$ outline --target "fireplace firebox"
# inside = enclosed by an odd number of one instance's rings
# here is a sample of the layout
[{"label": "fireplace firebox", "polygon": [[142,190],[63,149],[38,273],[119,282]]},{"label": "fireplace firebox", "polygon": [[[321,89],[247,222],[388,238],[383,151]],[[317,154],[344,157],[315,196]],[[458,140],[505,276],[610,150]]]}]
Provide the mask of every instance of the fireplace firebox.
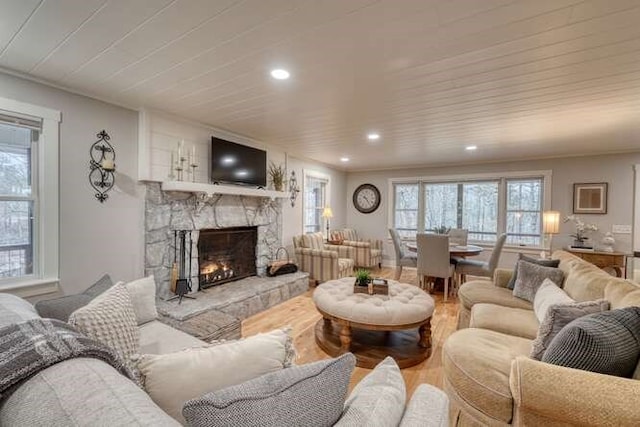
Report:
[{"label": "fireplace firebox", "polygon": [[230,228],[200,230],[198,244],[199,278],[199,288],[203,289],[247,277],[256,275],[256,261],[257,227],[234,227]]}]

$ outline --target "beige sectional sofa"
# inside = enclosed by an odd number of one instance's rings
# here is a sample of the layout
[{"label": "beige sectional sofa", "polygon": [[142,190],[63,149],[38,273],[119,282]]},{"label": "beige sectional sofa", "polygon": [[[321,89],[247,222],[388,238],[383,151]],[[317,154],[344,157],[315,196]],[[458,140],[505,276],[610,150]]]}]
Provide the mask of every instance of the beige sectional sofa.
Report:
[{"label": "beige sectional sofa", "polygon": [[[547,364],[530,358],[531,344],[537,333],[539,324],[530,302],[514,297],[506,286],[512,274],[512,270],[497,270],[493,280],[478,280],[465,283],[459,288],[460,310],[457,330],[446,340],[443,351],[444,387],[450,399],[450,420],[453,425],[508,425],[547,426],[556,425],[625,426],[640,425],[640,407],[636,404],[640,399],[640,363],[632,380]],[[612,309],[640,305],[640,287],[631,282],[614,277],[565,251],[555,251],[552,258],[558,259],[565,276],[563,288],[568,295],[577,301],[588,301],[603,298],[609,301]]]}]

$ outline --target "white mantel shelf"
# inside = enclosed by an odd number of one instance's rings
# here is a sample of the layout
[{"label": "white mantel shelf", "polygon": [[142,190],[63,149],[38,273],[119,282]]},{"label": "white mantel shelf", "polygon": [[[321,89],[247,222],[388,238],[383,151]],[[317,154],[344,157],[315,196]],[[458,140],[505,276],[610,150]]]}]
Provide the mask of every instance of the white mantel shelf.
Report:
[{"label": "white mantel shelf", "polygon": [[161,186],[163,191],[178,192],[183,192],[201,194],[205,194],[209,196],[216,194],[239,195],[243,196],[277,198],[289,198],[289,193],[241,186],[216,184],[218,185],[204,183],[179,181],[162,181]]}]

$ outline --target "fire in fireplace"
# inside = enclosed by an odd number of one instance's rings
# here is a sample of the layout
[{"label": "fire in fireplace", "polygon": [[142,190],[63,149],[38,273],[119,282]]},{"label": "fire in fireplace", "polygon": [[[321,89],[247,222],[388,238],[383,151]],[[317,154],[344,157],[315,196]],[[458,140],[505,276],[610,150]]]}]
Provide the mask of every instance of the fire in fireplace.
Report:
[{"label": "fire in fireplace", "polygon": [[200,230],[198,244],[199,278],[200,289],[202,289],[251,276],[256,275],[256,261],[257,227],[234,227],[230,228]]}]

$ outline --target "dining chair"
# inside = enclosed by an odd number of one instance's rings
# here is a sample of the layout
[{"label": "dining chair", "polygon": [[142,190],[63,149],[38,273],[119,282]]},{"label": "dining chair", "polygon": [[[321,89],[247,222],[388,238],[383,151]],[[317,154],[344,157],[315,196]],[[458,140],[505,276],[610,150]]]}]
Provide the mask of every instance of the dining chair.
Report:
[{"label": "dining chair", "polygon": [[389,231],[393,242],[396,258],[396,269],[395,280],[399,280],[402,270],[403,266],[417,268],[417,254],[406,250],[404,245],[399,234],[396,229],[390,228]]},{"label": "dining chair", "polygon": [[425,283],[425,277],[432,288],[435,278],[440,278],[444,279],[444,302],[446,302],[449,292],[449,283],[454,288],[455,284],[451,283],[454,276],[454,266],[450,263],[449,240],[449,235],[429,234],[425,234],[421,233],[417,235],[417,272],[421,287],[427,288],[427,283]]},{"label": "dining chair", "polygon": [[448,233],[449,237],[449,242],[452,244],[466,246],[468,241],[468,229],[457,229],[451,228]]},{"label": "dining chair", "polygon": [[459,278],[458,282],[461,283],[465,280],[467,274],[469,275],[492,278],[499,261],[503,247],[505,243],[507,236],[506,234],[502,234],[498,238],[488,261],[484,261],[469,259],[456,259],[455,271]]}]

